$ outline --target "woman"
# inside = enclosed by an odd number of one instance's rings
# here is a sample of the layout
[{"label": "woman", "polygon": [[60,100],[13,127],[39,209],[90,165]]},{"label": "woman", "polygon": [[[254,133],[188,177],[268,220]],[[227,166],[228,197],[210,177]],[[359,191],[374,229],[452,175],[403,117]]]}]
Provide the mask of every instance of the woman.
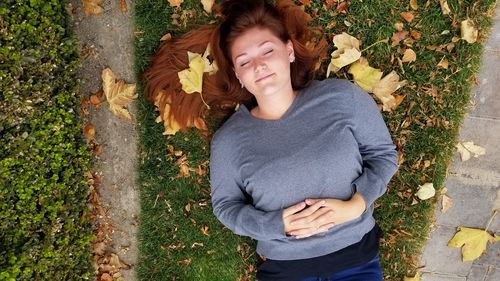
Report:
[{"label": "woman", "polygon": [[[213,212],[222,223],[237,234],[258,239],[257,250],[259,261],[256,277],[260,280],[320,280],[383,280],[378,257],[378,245],[381,232],[373,218],[374,201],[383,194],[389,181],[398,168],[395,147],[381,115],[374,101],[367,93],[348,81],[333,79],[318,81],[313,80],[317,61],[324,48],[321,40],[310,46],[311,38],[305,14],[289,2],[281,2],[276,8],[265,1],[230,0],[222,4],[223,23],[210,30],[210,47],[220,71],[204,83],[204,95],[209,104],[220,104],[223,95],[240,102],[241,106],[214,134],[211,145],[210,175]],[[151,82],[149,93],[169,85]],[[149,79],[154,80],[158,69],[149,72]]]}]

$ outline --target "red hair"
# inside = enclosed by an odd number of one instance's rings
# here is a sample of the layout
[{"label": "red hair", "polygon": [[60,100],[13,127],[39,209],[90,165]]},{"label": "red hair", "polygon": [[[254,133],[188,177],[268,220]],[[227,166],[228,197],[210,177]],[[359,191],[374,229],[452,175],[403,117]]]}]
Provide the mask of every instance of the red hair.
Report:
[{"label": "red hair", "polygon": [[[315,77],[315,72],[319,66],[321,57],[325,55],[327,44],[322,32],[319,28],[311,28],[308,24],[311,18],[308,14],[289,0],[280,1],[275,7],[262,0],[252,1],[244,0],[230,0],[223,3],[221,10],[225,21],[215,26],[204,26],[193,30],[178,38],[163,42],[157,52],[152,58],[152,65],[143,75],[145,82],[145,93],[146,99],[155,104],[160,110],[160,116],[165,119],[165,111],[169,111],[168,117],[176,120],[182,130],[192,127],[199,118],[205,118],[208,114],[229,115],[237,104],[242,103],[250,107],[256,104],[255,99],[251,93],[241,86],[234,73],[230,52],[230,47],[234,39],[250,28],[256,27],[268,29],[284,42],[291,40],[294,46],[295,62],[291,64],[291,78],[293,90],[297,90],[307,87]],[[213,75],[204,72],[202,91],[203,101],[199,93],[187,94],[183,91],[177,73],[188,67],[187,51],[194,52],[202,54],[209,44],[211,49],[210,57],[215,61],[219,70]],[[203,99],[210,106],[210,110],[204,105]]]}]

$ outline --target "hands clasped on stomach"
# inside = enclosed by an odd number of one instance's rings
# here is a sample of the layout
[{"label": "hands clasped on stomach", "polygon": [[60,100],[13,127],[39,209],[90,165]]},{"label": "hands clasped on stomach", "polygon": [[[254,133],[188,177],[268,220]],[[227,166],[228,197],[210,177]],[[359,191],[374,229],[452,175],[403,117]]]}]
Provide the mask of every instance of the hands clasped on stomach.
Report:
[{"label": "hands clasped on stomach", "polygon": [[283,217],[285,233],[298,239],[309,237],[327,231],[333,226],[358,218],[364,211],[366,207],[365,201],[359,193],[355,193],[351,199],[346,201],[335,199],[307,199],[283,210]]}]

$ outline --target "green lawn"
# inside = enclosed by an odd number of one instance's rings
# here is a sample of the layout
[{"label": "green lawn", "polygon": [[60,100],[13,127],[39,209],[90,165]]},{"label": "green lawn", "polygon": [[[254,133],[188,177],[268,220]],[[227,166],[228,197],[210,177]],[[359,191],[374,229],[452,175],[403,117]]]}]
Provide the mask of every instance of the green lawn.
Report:
[{"label": "green lawn", "polygon": [[[377,203],[376,218],[386,234],[382,242],[382,264],[386,280],[401,280],[404,275],[411,274],[416,270],[418,256],[427,235],[436,200],[429,200],[412,205],[417,186],[432,181],[437,188],[441,187],[445,179],[447,167],[454,152],[457,135],[469,100],[471,85],[478,70],[484,42],[491,24],[491,13],[496,1],[450,1],[451,15],[443,15],[438,1],[418,1],[417,15],[411,24],[405,23],[404,29],[418,31],[421,36],[411,47],[417,53],[417,61],[400,66],[396,58],[403,56],[396,51],[403,43],[393,47],[385,43],[377,44],[363,53],[373,67],[379,68],[386,74],[393,70],[410,82],[396,93],[406,97],[396,110],[383,115],[404,160],[389,186],[388,191]],[[163,125],[155,123],[156,113],[153,107],[141,98],[139,102],[139,120],[141,150],[140,161],[141,210],[140,241],[141,256],[138,271],[140,280],[238,280],[247,277],[253,281],[254,242],[247,238],[238,237],[222,226],[213,215],[210,205],[208,177],[194,175],[190,178],[172,179],[178,172],[175,156],[168,156],[167,144],[171,144],[188,155],[190,167],[196,167],[209,158],[209,144],[194,130],[167,138],[162,135]],[[346,32],[362,41],[362,49],[382,39],[390,39],[395,31],[394,22],[405,22],[400,16],[400,12],[411,11],[409,1],[374,0],[370,1],[353,1],[346,14],[323,10],[321,1],[311,1],[312,7],[305,10],[315,15],[314,24],[331,27],[326,36]],[[186,0],[182,5],[183,10],[196,9],[196,15],[184,29],[171,25],[172,9],[165,0],[138,0],[136,4],[136,70],[138,74],[148,66],[147,57],[153,54],[162,36],[169,32],[175,36],[212,19],[204,14],[198,1]],[[480,30],[480,42],[472,44],[459,40],[450,52],[426,47],[450,43],[453,37],[460,37],[460,23],[469,16]],[[436,67],[443,57],[450,63],[448,69]],[[346,72],[342,71],[335,77],[353,79]],[[324,62],[319,74],[323,77],[329,59]],[[220,125],[216,121],[211,123],[212,132]],[[201,228],[206,226],[209,230],[208,235],[203,234]],[[184,209],[189,202],[191,208],[189,212]]]}]

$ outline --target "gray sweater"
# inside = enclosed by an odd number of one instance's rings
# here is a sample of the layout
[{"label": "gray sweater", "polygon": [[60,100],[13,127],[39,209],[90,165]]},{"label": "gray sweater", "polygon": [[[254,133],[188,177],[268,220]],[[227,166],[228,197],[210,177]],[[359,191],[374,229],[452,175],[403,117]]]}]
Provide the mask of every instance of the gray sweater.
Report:
[{"label": "gray sweater", "polygon": [[[253,117],[243,104],[214,135],[211,145],[210,175],[213,212],[223,224],[237,234],[258,240],[257,252],[271,259],[284,260],[311,258],[328,254],[360,241],[364,234],[371,230],[375,222],[372,216],[374,201],[384,193],[387,185],[397,169],[397,153],[385,123],[372,97],[357,86],[346,80],[330,79],[322,81],[315,81],[307,88],[300,91],[290,107],[279,120],[264,120]],[[282,217],[283,209],[309,198],[335,198],[347,201],[357,191],[362,195],[368,207],[359,218],[333,227],[327,232],[303,239],[296,239],[285,235]]]}]

